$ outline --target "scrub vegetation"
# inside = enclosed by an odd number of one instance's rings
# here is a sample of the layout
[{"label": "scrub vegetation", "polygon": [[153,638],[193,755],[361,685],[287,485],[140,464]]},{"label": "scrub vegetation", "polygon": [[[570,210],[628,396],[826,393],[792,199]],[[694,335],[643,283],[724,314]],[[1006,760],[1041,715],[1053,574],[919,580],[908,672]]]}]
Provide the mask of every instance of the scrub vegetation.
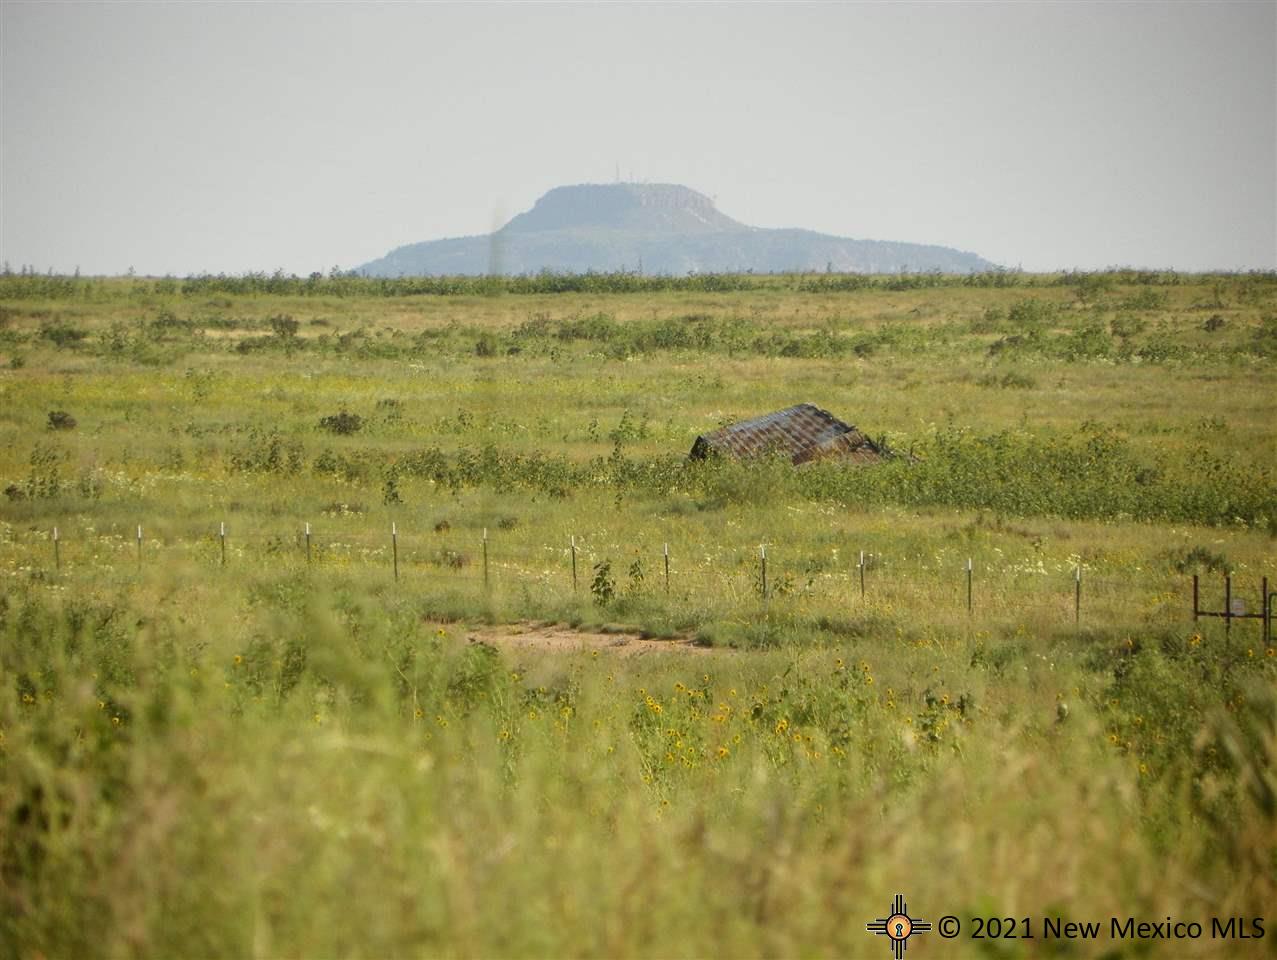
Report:
[{"label": "scrub vegetation", "polygon": [[[863,931],[899,891],[922,917],[1059,915],[1068,920],[1263,917],[1277,900],[1277,656],[1257,621],[1192,620],[1192,574],[1200,575],[1202,608],[1222,611],[1225,574],[1247,614],[1261,610],[1260,578],[1277,591],[1277,276],[1149,272],[641,277],[637,275],[369,279],[331,275],[103,279],[0,275],[0,936],[5,955],[864,956],[887,950]],[[874,467],[686,461],[698,433],[806,400],[859,427],[896,455]],[[551,651],[502,644],[494,627],[533,621],[670,641],[629,656],[607,645]],[[1266,941],[1073,943],[1074,956],[1264,955]],[[909,955],[1036,956],[1041,942],[945,940],[912,940]]]}]

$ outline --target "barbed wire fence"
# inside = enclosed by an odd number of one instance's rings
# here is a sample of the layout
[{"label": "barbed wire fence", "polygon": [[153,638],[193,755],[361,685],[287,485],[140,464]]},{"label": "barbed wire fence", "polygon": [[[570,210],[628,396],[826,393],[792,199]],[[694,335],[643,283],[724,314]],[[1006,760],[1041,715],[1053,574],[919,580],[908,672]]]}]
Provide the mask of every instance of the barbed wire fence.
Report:
[{"label": "barbed wire fence", "polygon": [[548,601],[604,599],[622,590],[652,598],[740,610],[833,603],[845,610],[874,614],[896,613],[975,623],[1034,617],[1053,624],[1082,627],[1121,610],[1125,619],[1164,624],[1199,622],[1199,616],[1223,618],[1225,631],[1257,619],[1264,643],[1271,643],[1275,594],[1269,594],[1267,577],[1253,585],[1221,575],[1219,612],[1209,585],[1203,592],[1197,577],[1122,579],[1095,575],[1084,563],[981,562],[949,552],[925,558],[887,555],[863,550],[787,551],[784,544],[771,541],[757,545],[637,540],[629,544],[599,543],[584,535],[566,534],[562,543],[532,543],[501,530],[454,528],[446,523],[414,531],[393,520],[384,531],[354,528],[344,519],[330,526],[308,522],[280,529],[238,529],[225,521],[199,525],[81,527],[68,535],[65,528],[7,530],[0,549],[8,552],[8,575],[71,584],[106,571],[140,573],[181,559],[216,570],[267,564],[292,569],[384,571],[388,583],[402,587],[460,589],[480,594],[521,589]]}]

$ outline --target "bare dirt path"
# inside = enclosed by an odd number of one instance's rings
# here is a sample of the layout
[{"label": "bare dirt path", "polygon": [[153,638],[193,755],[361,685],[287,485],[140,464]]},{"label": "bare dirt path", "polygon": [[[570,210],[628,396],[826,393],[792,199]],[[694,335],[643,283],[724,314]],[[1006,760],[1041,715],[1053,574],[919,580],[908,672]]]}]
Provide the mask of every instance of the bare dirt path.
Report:
[{"label": "bare dirt path", "polygon": [[688,654],[706,655],[724,652],[693,644],[692,638],[655,639],[633,632],[603,632],[575,629],[565,624],[523,623],[474,628],[466,631],[467,641],[474,643],[487,643],[502,649],[543,651],[549,653],[600,652],[624,656],[630,656],[676,652]]}]

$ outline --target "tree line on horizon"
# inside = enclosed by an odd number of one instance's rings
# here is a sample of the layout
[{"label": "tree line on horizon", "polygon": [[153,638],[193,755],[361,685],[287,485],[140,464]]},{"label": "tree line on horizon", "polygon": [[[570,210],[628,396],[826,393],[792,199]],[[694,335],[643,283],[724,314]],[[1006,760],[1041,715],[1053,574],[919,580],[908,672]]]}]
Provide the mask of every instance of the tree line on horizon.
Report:
[{"label": "tree line on horizon", "polygon": [[634,271],[592,272],[581,273],[544,271],[534,274],[373,277],[334,267],[326,274],[316,271],[304,277],[281,270],[160,277],[138,277],[133,272],[113,277],[55,273],[52,269],[42,273],[27,264],[15,272],[6,261],[0,272],[0,299],[49,299],[82,296],[115,287],[118,281],[132,281],[130,292],[163,295],[198,296],[209,294],[378,297],[580,293],[733,292],[767,287],[814,293],[872,290],[902,291],[931,288],[974,287],[982,288],[1072,286],[1084,297],[1118,285],[1169,286],[1210,281],[1243,280],[1250,283],[1277,284],[1277,270],[1219,271],[1192,272],[1125,268],[1032,273],[1017,269],[999,269],[965,274],[903,271],[887,274],[825,272],[644,274]]}]

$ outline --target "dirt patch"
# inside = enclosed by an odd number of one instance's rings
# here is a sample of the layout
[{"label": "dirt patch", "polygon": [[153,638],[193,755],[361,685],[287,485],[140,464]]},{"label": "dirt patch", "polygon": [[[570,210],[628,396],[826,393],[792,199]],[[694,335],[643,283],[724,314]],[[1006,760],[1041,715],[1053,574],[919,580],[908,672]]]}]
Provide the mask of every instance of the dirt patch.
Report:
[{"label": "dirt patch", "polygon": [[490,644],[501,649],[541,651],[552,653],[598,652],[624,656],[631,656],[675,652],[704,655],[719,652],[710,647],[698,646],[688,637],[661,639],[646,637],[636,632],[576,630],[565,624],[547,624],[521,623],[517,624],[474,628],[465,633],[468,642]]}]

